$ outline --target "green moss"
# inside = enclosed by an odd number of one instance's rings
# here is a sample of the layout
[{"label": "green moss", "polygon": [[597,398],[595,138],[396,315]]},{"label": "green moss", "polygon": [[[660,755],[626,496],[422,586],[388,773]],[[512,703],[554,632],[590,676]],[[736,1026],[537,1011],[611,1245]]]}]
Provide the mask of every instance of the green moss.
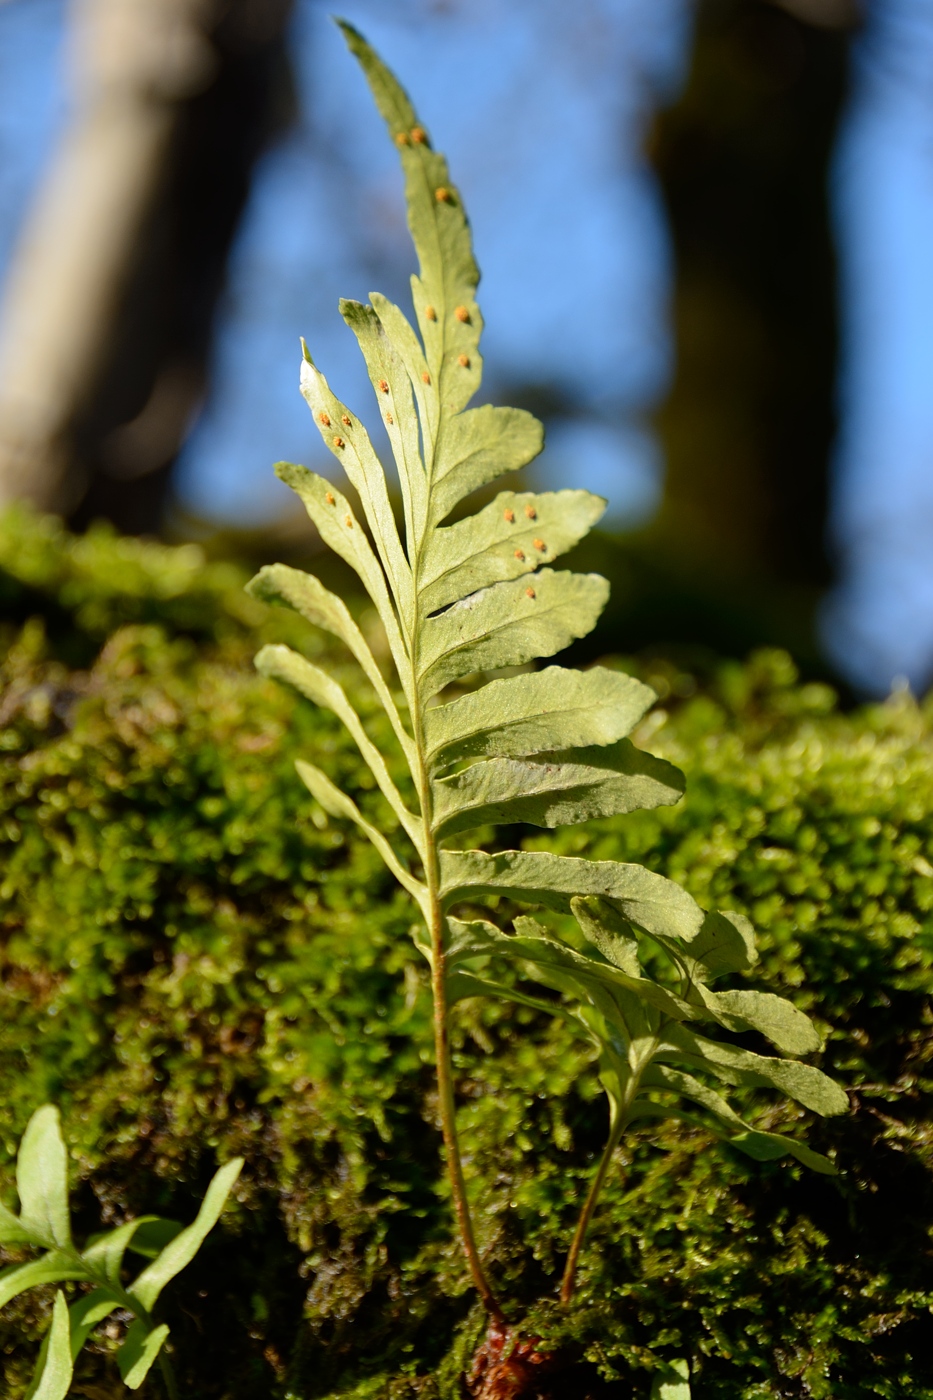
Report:
[{"label": "green moss", "polygon": [[[321,655],[326,644],[294,619],[263,610],[241,595],[238,568],[100,533],[78,540],[21,512],[0,526],[0,590],[12,618],[0,706],[0,1054],[2,1178],[9,1190],[14,1147],[31,1110],[49,1098],[62,1106],[80,1218],[87,1230],[145,1208],[188,1219],[217,1161],[242,1152],[248,1163],[238,1204],[179,1285],[169,1313],[185,1391],[193,1400],[456,1395],[455,1376],[479,1323],[451,1237],[435,1132],[427,987],[407,935],[414,913],[367,844],[316,811],[292,770],[294,756],[308,753],[385,821],[369,776],[335,722],[253,673],[250,658],[260,641],[287,639]],[[724,664],[702,683],[660,659],[640,665],[666,697],[643,736],[688,772],[688,799],[677,809],[596,823],[527,844],[640,862],[684,882],[702,902],[749,912],[761,936],[757,985],[788,991],[829,1032],[824,1064],[853,1090],[853,1115],[810,1127],[812,1145],[836,1153],[842,1175],[831,1181],[781,1163],[756,1164],[686,1128],[640,1129],[628,1137],[597,1219],[571,1319],[537,1301],[553,1287],[583,1181],[601,1144],[606,1114],[583,1044],[529,1010],[467,1003],[458,1017],[457,1066],[471,1181],[495,1275],[548,1338],[570,1333],[619,1394],[648,1392],[646,1347],[692,1357],[699,1398],[933,1396],[933,1173],[929,1107],[933,970],[933,716],[906,699],[843,715],[825,687],[798,685],[788,657],[763,653],[744,665]],[[47,1304],[38,1296],[5,1311],[0,1329],[10,1400],[21,1396]],[[106,1337],[81,1365],[84,1384],[113,1386]],[[791,1109],[767,1112],[778,1127],[794,1123]]]}]

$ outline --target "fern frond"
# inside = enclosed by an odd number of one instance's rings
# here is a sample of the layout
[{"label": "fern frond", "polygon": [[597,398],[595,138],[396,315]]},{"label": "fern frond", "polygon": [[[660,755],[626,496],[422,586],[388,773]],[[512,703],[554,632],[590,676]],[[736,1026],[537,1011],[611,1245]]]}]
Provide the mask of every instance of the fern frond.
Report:
[{"label": "fern frond", "polygon": [[[754,937],[741,915],[707,913],[680,886],[640,866],[521,851],[490,853],[449,849],[450,838],[481,825],[521,822],[550,827],[675,803],[685,790],[680,771],[634,746],[628,737],[655,697],[641,682],[601,667],[581,673],[556,666],[504,679],[488,674],[551,657],[592,630],[608,598],[606,579],[550,567],[597,523],[606,502],[583,489],[547,492],[505,489],[480,509],[447,523],[478,489],[531,462],[544,445],[541,424],[524,410],[489,405],[467,408],[481,380],[479,278],[460,194],[401,86],[352,25],[338,23],[358,59],[402,161],[410,229],[420,269],[412,281],[414,323],[382,296],[340,303],[340,312],[358,340],[393,455],[401,491],[404,532],[398,532],[385,473],[359,416],[336,398],[305,347],[300,383],[323,439],[360,498],[366,530],[336,486],[302,467],[280,464],[278,474],[299,494],[325,542],[354,568],[383,622],[405,715],[344,604],[312,577],[281,566],[264,569],[251,586],[255,596],[285,602],[342,640],[364,671],[393,725],[419,799],[418,813],[408,809],[381,755],[336,680],[285,647],[265,648],[257,665],[341,717],[422,863],[413,872],[385,836],[316,766],[299,763],[300,777],[328,813],[357,823],[422,910],[429,937],[415,941],[431,962],[440,1104],[454,1202],[475,1283],[492,1312],[498,1311],[473,1238],[456,1136],[448,1038],[448,1005],[464,995],[500,995],[553,1012],[554,1007],[514,983],[508,968],[565,994],[565,1008],[595,1044],[610,1105],[609,1154],[632,1117],[668,1114],[702,1122],[759,1158],[789,1152],[820,1171],[831,1164],[797,1143],[746,1124],[711,1083],[775,1088],[820,1114],[842,1112],[844,1096],[818,1069],[698,1034],[697,1022],[728,1032],[759,1031],[786,1057],[808,1054],[819,1045],[810,1021],[781,998],[744,989],[713,992],[709,983],[722,972],[742,973],[754,962]],[[528,915],[518,917],[510,934],[481,919],[462,923],[452,916],[457,904],[505,895],[510,901],[575,915],[588,948],[570,947]],[[651,976],[641,954],[645,938],[663,950],[675,971],[674,986]],[[595,1197],[591,1192],[570,1253],[566,1298]],[[470,677],[470,693],[450,696],[447,688]],[[606,1155],[593,1186],[598,1192],[609,1159]]]}]

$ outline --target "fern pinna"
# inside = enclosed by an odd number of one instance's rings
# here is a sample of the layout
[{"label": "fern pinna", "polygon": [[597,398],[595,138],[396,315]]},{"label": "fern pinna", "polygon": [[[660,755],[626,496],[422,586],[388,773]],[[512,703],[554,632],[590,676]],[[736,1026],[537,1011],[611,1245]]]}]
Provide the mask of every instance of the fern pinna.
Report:
[{"label": "fern pinna", "polygon": [[[553,655],[594,628],[609,589],[602,577],[549,567],[596,523],[606,503],[584,490],[502,492],[481,509],[447,525],[454,508],[501,474],[526,466],[542,448],[542,426],[526,411],[494,406],[467,408],[481,381],[478,274],[461,197],[401,87],[357,31],[341,24],[402,158],[411,231],[421,270],[411,279],[417,331],[397,306],[375,293],[368,305],[343,300],[339,310],[359,341],[397,465],[405,524],[400,536],[384,471],[360,418],[336,398],[305,349],[300,385],[324,440],[358,494],[367,530],[334,484],[302,467],[281,463],[277,474],[299,494],[323,540],[356,570],[382,621],[401,694],[393,691],[344,603],[311,575],[279,564],[263,569],[250,586],[257,597],[290,605],[347,645],[385,709],[411,772],[418,810],[408,807],[341,686],[324,671],[285,646],[264,647],[256,665],[339,716],[358,745],[415,855],[413,861],[313,764],[298,764],[302,781],[327,813],[359,825],[420,908],[428,934],[416,941],[431,967],[440,1107],[453,1202],[474,1283],[494,1319],[502,1316],[475,1241],[458,1147],[448,1036],[450,1006],[461,996],[500,995],[572,1016],[595,1044],[611,1114],[607,1145],[572,1241],[561,1297],[570,1301],[580,1249],[609,1162],[626,1124],[639,1117],[674,1117],[700,1123],[759,1159],[791,1154],[818,1171],[833,1171],[830,1161],[787,1137],[753,1128],[722,1097],[722,1086],[763,1086],[777,1089],[820,1115],[844,1111],[846,1096],[826,1075],[796,1059],[820,1047],[808,1018],[778,996],[747,990],[713,991],[714,978],[750,968],[755,952],[749,923],[735,913],[705,913],[681,887],[639,866],[531,852],[451,849],[450,837],[494,822],[552,827],[677,802],[685,787],[678,769],[635,748],[627,737],[656,696],[633,677],[599,667],[583,671],[556,667],[491,679],[449,699],[448,686]],[[580,936],[573,943],[531,916],[517,917],[510,933],[485,920],[452,917],[491,895],[575,917]],[[779,1056],[762,1055],[699,1032],[702,1022],[732,1032],[758,1031],[779,1050]],[[508,967],[565,995],[560,1004],[514,987],[502,970]]]}]

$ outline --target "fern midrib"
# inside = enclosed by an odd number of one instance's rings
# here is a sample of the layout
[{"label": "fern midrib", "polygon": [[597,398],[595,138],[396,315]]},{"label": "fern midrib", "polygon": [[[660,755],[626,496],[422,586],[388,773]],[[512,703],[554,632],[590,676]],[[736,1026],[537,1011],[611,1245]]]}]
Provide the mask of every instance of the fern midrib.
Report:
[{"label": "fern midrib", "polygon": [[[444,407],[438,395],[438,430],[431,443],[430,457],[424,462],[426,481],[426,517],[420,538],[413,540],[410,559],[413,615],[407,649],[411,671],[410,711],[417,771],[414,776],[421,810],[424,880],[428,893],[428,930],[432,956],[431,973],[436,1069],[441,1123],[451,1192],[460,1233],[473,1282],[491,1316],[501,1320],[501,1308],[487,1280],[474,1235],[457,1135],[449,1038],[450,1020],[447,992],[447,974],[439,854],[434,822],[430,766],[428,762],[424,720],[424,701],[418,681],[423,620],[420,593],[420,575],[429,526],[434,467]],[[446,348],[447,326],[443,323],[442,352]]]},{"label": "fern midrib", "polygon": [[642,1077],[654,1058],[662,1037],[665,1018],[661,1015],[657,1028],[650,1036],[631,1041],[632,1045],[644,1043],[645,1048],[639,1052],[628,1079],[621,1101],[617,1120],[612,1127],[577,1223],[567,1258],[561,1284],[560,1299],[562,1306],[568,1307],[574,1295],[578,1263],[612,1158],[628,1123],[628,1115],[640,1090]]},{"label": "fern midrib", "polygon": [[82,1271],[85,1280],[106,1291],[115,1299],[115,1306],[121,1306],[151,1329],[154,1325],[153,1319],[149,1311],[132,1292],[124,1288],[121,1283],[112,1281],[104,1268],[85,1258],[73,1243],[65,1246],[56,1243],[53,1247],[46,1246],[50,1252],[64,1256]]}]

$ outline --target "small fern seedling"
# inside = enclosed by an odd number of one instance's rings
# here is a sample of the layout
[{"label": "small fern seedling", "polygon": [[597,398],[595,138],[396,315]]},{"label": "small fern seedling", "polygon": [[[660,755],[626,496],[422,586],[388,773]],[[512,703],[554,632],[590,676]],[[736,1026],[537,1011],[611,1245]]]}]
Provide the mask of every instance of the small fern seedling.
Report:
[{"label": "small fern seedling", "polygon": [[[420,265],[412,286],[417,331],[398,307],[374,293],[368,305],[343,300],[339,310],[359,341],[397,465],[405,528],[397,528],[385,475],[363,423],[335,396],[305,348],[300,385],[324,440],[359,496],[366,528],[335,484],[302,467],[281,463],[276,471],[299,495],[325,543],[356,570],[382,621],[398,685],[391,687],[345,604],[314,576],[280,564],[264,568],[249,586],[256,597],[289,605],[345,643],[382,704],[409,768],[416,802],[408,805],[343,689],[331,675],[285,646],[265,647],[256,665],[338,715],[356,742],[398,824],[381,831],[317,766],[299,761],[299,775],[327,814],[357,823],[419,907],[426,931],[415,940],[430,965],[440,1114],[453,1203],[472,1280],[497,1326],[503,1315],[477,1247],[459,1153],[449,1043],[450,1007],[461,996],[488,994],[529,1001],[553,1014],[557,1005],[518,990],[496,969],[506,965],[570,996],[565,1009],[596,1043],[611,1108],[609,1140],[574,1236],[561,1293],[566,1303],[572,1296],[579,1253],[608,1165],[625,1125],[636,1117],[668,1115],[701,1122],[758,1158],[790,1153],[817,1170],[832,1171],[831,1162],[789,1138],[754,1129],[708,1084],[773,1087],[821,1115],[842,1112],[846,1095],[817,1069],[788,1058],[816,1050],[820,1041],[804,1015],[771,993],[711,990],[713,977],[749,968],[754,956],[750,928],[740,915],[705,913],[684,889],[638,865],[564,857],[546,852],[459,850],[450,841],[483,825],[526,823],[548,828],[677,802],[685,789],[679,770],[633,746],[628,737],[656,696],[635,678],[598,666],[584,671],[555,667],[482,681],[485,674],[552,656],[593,628],[609,594],[604,578],[551,568],[600,518],[606,503],[585,490],[503,491],[481,509],[449,524],[450,513],[476,490],[532,461],[542,446],[542,427],[528,412],[502,407],[466,407],[480,385],[478,276],[461,197],[401,87],[359,34],[344,22],[343,34],[360,63],[402,160],[410,229]],[[457,919],[490,895],[576,917],[586,953],[529,916],[517,918],[510,934],[484,919]],[[731,1032],[758,1030],[778,1048],[780,1056],[761,1055],[696,1032],[704,1020]],[[449,695],[468,676],[473,688]]]},{"label": "small fern seedling", "polygon": [[[86,1288],[69,1307],[61,1289],[56,1291],[51,1322],[42,1344],[33,1379],[24,1400],[65,1400],[71,1389],[74,1362],[96,1327],[118,1311],[133,1317],[116,1357],[123,1382],[128,1389],[139,1389],[157,1358],[168,1398],[178,1400],[178,1388],[164,1347],[170,1328],[153,1320],[152,1311],[166,1285],[192,1261],[217,1220],[244,1163],[238,1158],[222,1166],[211,1181],[194,1223],[187,1227],[155,1216],[142,1216],[90,1239],[81,1249],[73,1241],[68,1201],[67,1155],[56,1107],[46,1104],[33,1114],[21,1140],[17,1161],[18,1216],[0,1203],[0,1244],[38,1251],[38,1258],[0,1270],[0,1307],[30,1288],[72,1280]],[[124,1280],[124,1260],[128,1251],[150,1260],[130,1283]]]}]

